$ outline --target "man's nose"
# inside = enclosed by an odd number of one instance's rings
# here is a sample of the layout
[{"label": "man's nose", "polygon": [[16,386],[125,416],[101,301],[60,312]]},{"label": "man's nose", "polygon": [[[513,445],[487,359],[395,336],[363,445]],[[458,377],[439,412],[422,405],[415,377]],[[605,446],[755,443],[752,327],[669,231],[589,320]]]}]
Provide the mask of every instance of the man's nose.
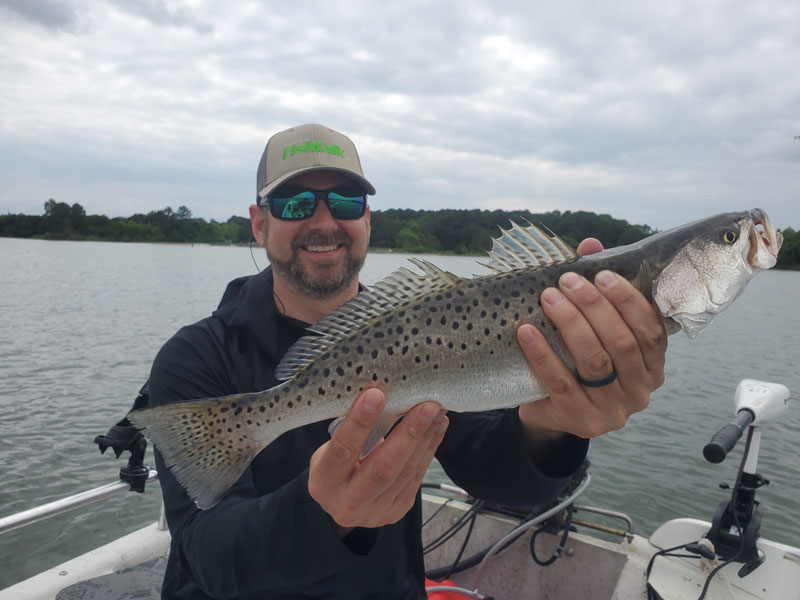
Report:
[{"label": "man's nose", "polygon": [[319,201],[312,215],[309,219],[309,226],[315,229],[331,229],[339,227],[334,218],[333,218],[327,205],[324,201]]}]

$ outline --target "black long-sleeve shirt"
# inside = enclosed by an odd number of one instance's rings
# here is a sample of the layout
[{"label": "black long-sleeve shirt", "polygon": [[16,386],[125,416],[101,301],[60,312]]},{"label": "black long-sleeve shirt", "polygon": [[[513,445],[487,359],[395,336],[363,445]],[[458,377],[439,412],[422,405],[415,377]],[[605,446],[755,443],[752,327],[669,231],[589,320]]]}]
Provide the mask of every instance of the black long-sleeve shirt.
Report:
[{"label": "black long-sleeve shirt", "polygon": [[[307,492],[309,458],[328,438],[328,419],[285,432],[257,456],[240,479],[216,506],[203,512],[197,508],[166,467],[159,453],[155,454],[172,542],[161,597],[171,600],[219,598],[234,599],[338,598],[415,599],[424,597],[424,572],[421,537],[421,499],[398,523],[374,529],[357,528],[344,539],[338,538],[330,518]],[[232,281],[214,315],[181,330],[164,345],[153,364],[150,382],[150,404],[155,405],[187,399],[221,396],[267,389],[278,383],[273,372],[288,348],[306,332],[306,324],[279,314],[273,300],[271,270]],[[544,469],[533,464],[524,451],[521,428],[516,409],[472,413],[447,413],[451,423],[436,456],[451,479],[475,496],[508,505],[542,504],[555,498],[584,457],[589,442],[568,436]]]}]

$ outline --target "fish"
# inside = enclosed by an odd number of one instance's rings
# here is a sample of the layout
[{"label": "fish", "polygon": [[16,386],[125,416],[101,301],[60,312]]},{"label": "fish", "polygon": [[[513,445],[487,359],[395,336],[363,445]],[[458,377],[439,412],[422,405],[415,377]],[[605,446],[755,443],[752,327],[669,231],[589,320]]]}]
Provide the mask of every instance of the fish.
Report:
[{"label": "fish", "polygon": [[282,433],[306,424],[333,418],[332,428],[345,416],[354,399],[368,387],[379,387],[386,393],[385,409],[361,452],[365,457],[404,413],[425,399],[437,402],[446,410],[473,411],[513,406],[547,397],[547,391],[533,375],[516,339],[516,329],[525,322],[537,326],[569,369],[576,366],[559,334],[542,310],[539,295],[547,287],[556,285],[561,274],[571,270],[591,280],[600,270],[610,270],[627,279],[649,299],[660,314],[669,334],[681,330],[694,338],[741,294],[749,280],[758,272],[775,266],[782,239],[762,209],[720,214],[652,235],[635,243],[581,257],[557,236],[534,225],[513,223],[492,244],[486,274],[462,278],[419,258],[409,259],[419,272],[404,266],[326,315],[289,349],[274,373],[280,384],[260,392],[177,402],[134,410],[127,417],[156,445],[169,469],[201,510],[214,506],[242,474],[255,456]]}]

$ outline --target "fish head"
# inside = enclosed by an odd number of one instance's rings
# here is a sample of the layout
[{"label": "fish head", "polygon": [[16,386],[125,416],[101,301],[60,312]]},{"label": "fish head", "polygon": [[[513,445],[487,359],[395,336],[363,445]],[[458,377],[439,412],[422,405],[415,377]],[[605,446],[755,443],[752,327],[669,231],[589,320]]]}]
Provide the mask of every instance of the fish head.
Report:
[{"label": "fish head", "polygon": [[664,318],[678,324],[689,337],[694,337],[737,298],[751,278],[760,271],[774,266],[783,240],[782,235],[774,229],[765,211],[755,209],[748,211],[721,215],[696,223],[696,235],[690,236],[664,267],[653,284],[653,299]]}]

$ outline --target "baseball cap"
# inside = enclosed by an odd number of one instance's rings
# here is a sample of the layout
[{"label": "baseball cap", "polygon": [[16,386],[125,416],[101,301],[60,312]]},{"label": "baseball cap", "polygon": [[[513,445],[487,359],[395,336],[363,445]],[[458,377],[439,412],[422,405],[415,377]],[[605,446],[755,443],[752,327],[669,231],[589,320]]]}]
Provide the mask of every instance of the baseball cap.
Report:
[{"label": "baseball cap", "polygon": [[268,140],[260,161],[257,174],[257,202],[259,206],[272,191],[291,178],[305,172],[323,170],[339,172],[359,183],[367,194],[374,195],[376,190],[364,177],[356,147],[348,137],[327,127],[317,124],[304,124],[275,134]]}]

